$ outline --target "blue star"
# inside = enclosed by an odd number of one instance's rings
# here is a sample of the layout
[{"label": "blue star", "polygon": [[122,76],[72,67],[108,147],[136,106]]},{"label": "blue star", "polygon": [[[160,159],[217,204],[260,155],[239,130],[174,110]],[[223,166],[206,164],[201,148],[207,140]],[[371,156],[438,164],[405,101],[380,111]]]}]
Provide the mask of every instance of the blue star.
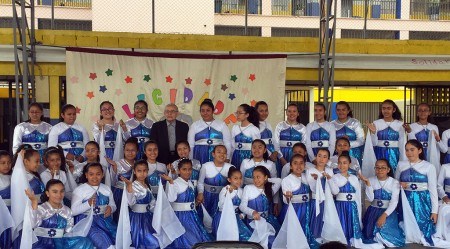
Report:
[{"label": "blue star", "polygon": [[236,97],[234,93],[230,93],[228,98],[231,100],[235,99]]},{"label": "blue star", "polygon": [[102,87],[101,85],[99,91],[104,93],[107,89],[106,86],[107,85],[103,85]]}]

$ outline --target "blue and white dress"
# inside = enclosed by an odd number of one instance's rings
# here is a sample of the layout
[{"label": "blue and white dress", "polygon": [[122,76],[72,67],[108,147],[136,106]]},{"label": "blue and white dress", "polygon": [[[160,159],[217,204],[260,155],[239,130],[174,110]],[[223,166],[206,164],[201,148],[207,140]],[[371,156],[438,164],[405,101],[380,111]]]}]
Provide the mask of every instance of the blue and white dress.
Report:
[{"label": "blue and white dress", "polygon": [[190,128],[188,134],[188,141],[191,149],[191,153],[190,157],[200,161],[201,165],[207,162],[213,161],[212,153],[215,146],[218,145],[224,145],[227,150],[227,158],[230,158],[231,152],[231,136],[230,131],[228,127],[223,121],[219,120],[214,120],[210,122],[206,122],[202,119],[193,123]]},{"label": "blue and white dress", "polygon": [[361,123],[356,119],[350,117],[343,123],[337,119],[330,122],[335,126],[336,130],[336,140],[341,137],[345,136],[349,139],[350,143],[350,148],[349,155],[357,159],[360,165],[362,164],[362,158],[364,150],[365,138],[363,129]]},{"label": "blue and white dress", "polygon": [[[41,173],[40,172],[40,177],[45,187],[47,183],[47,182],[52,179],[60,180],[63,184],[65,189],[64,204],[65,205],[70,207],[71,199],[73,190],[68,182],[68,179],[67,174],[65,171],[59,170],[58,174],[56,174],[52,176],[52,174],[48,168],[46,170]],[[62,168],[65,165],[61,165]]]},{"label": "blue and white dress", "polygon": [[333,155],[335,150],[336,135],[336,131],[335,126],[331,123],[327,121],[321,123],[315,122],[309,123],[306,127],[306,145],[308,154],[310,161],[314,160],[320,148],[325,148],[329,150],[331,155]]},{"label": "blue and white dress", "polygon": [[[279,144],[275,145],[275,142],[273,130],[270,123],[268,123],[265,121],[260,121],[259,126],[261,136],[261,140],[265,142],[267,150],[269,157],[273,152],[277,151],[278,153],[279,149]],[[282,166],[279,161],[280,160],[277,160],[274,162],[277,168],[277,172],[280,172]]]},{"label": "blue and white dress", "polygon": [[[389,247],[400,247],[405,246],[405,236],[402,229],[399,226],[398,212],[396,210],[399,199],[400,191],[400,184],[396,179],[389,177],[383,181],[378,180],[376,176],[369,178],[370,186],[366,186],[366,193],[367,199],[371,204],[367,209],[362,221],[363,225],[362,236],[363,234],[363,242],[367,244],[377,243],[377,242],[385,245]],[[379,218],[384,212],[387,215],[386,222],[380,229],[376,224]]]},{"label": "blue and white dress", "polygon": [[[283,156],[288,163],[292,156],[292,148],[294,144],[300,142],[306,145],[306,128],[303,124],[299,123],[292,125],[288,124],[287,121],[283,121],[278,123],[275,129],[274,140],[275,149],[279,152],[280,156]],[[277,168],[277,172],[281,172],[281,168]]]},{"label": "blue and white dress", "polygon": [[401,183],[406,182],[408,186],[405,190],[405,194],[416,219],[418,225],[422,233],[427,244],[434,246],[434,240],[433,236],[436,232],[436,228],[431,219],[429,218],[432,213],[438,213],[438,207],[439,209],[438,200],[437,185],[436,183],[437,179],[435,167],[425,160],[412,164],[408,161],[400,161],[395,175],[396,179]]},{"label": "blue and white dress", "polygon": [[[283,179],[288,176],[291,172],[290,173],[291,169],[290,161],[283,166],[281,174],[281,179]],[[305,168],[304,173],[306,173],[306,170],[310,169],[315,167],[315,165],[310,162],[305,162]]]},{"label": "blue and white dress", "polygon": [[68,207],[63,205],[60,209],[54,209],[47,201],[41,205],[39,205],[37,210],[33,210],[32,215],[32,225],[34,228],[34,232],[38,239],[38,241],[32,245],[32,249],[89,249],[94,248],[93,244],[89,238],[83,237],[63,237],[66,232],[70,232],[74,225],[74,220],[71,209]]},{"label": "blue and white dress", "polygon": [[[436,225],[438,234],[438,236],[448,241],[450,240],[450,228],[449,224],[450,216],[450,204],[444,203],[442,200],[438,213],[438,221]],[[438,195],[441,200],[446,196],[450,199],[450,164],[443,164],[439,172],[438,180],[437,181],[437,185]]]},{"label": "blue and white dress", "polygon": [[117,223],[119,219],[120,213],[121,202],[123,191],[125,186],[124,182],[120,179],[121,176],[126,178],[126,179],[130,180],[132,175],[132,171],[133,165],[129,164],[125,159],[122,159],[116,162],[117,168],[117,172],[114,172],[111,168],[111,171],[113,179],[113,185],[111,188],[112,190],[115,203],[116,203],[117,209],[113,216],[113,220]]},{"label": "blue and white dress", "polygon": [[197,187],[198,193],[204,193],[204,205],[210,216],[213,217],[217,210],[218,206],[219,198],[219,194],[224,186],[228,184],[227,180],[229,168],[234,166],[228,163],[224,163],[223,167],[216,167],[214,161],[203,164],[201,169]]},{"label": "blue and white dress", "polygon": [[[190,179],[195,189],[197,188],[199,176],[200,176],[200,172],[202,167],[201,162],[195,159],[191,159],[192,163],[192,174]],[[177,173],[177,174],[179,173],[178,169],[178,165],[181,160],[182,159],[176,159],[172,164],[173,167]],[[170,172],[169,175],[170,176],[174,179],[175,179],[179,176],[177,175],[172,175]]]},{"label": "blue and white dress", "polygon": [[75,156],[85,156],[84,150],[86,145],[89,141],[89,135],[84,127],[76,123],[72,125],[69,125],[63,122],[60,122],[52,128],[49,134],[48,146],[56,146],[58,145],[62,147],[66,156],[69,152]]},{"label": "blue and white dress", "polygon": [[107,186],[103,184],[96,186],[92,186],[87,183],[84,183],[76,188],[73,194],[72,201],[72,211],[75,218],[75,224],[86,217],[91,208],[88,201],[93,195],[96,195],[96,205],[94,208],[94,212],[93,221],[87,237],[90,238],[96,248],[103,249],[111,248],[115,243],[117,227],[113,221],[112,214],[108,217],[104,217],[104,212],[109,205],[114,213],[116,211],[116,207],[111,189]]},{"label": "blue and white dress", "polygon": [[255,162],[254,158],[250,158],[252,159],[244,159],[241,164],[240,170],[242,174],[243,178],[243,184],[246,185],[253,184],[253,171],[256,166],[260,166],[260,165],[265,167],[269,170],[271,179],[272,178],[277,178],[277,170],[275,164],[271,161],[269,160],[265,161],[263,160],[259,162]]},{"label": "blue and white dress", "polygon": [[[360,165],[358,159],[354,157],[351,157],[351,160],[350,167],[348,170],[349,173],[353,175],[358,176],[359,173],[361,169],[360,170]],[[331,157],[328,164],[331,169],[333,169],[333,173],[335,174],[339,174],[340,172],[340,171],[338,167],[338,160],[339,156],[337,155],[335,155]]]},{"label": "blue and white dress", "polygon": [[239,168],[243,160],[247,158],[250,158],[251,154],[251,145],[253,140],[262,138],[259,129],[251,123],[245,127],[238,125],[234,125],[232,129],[231,134],[233,141],[231,145],[232,149],[232,155],[231,164]]},{"label": "blue and white dress", "polygon": [[[298,177],[291,173],[282,180],[281,187],[284,195],[289,191],[293,195],[290,201],[292,202],[293,206],[303,230],[306,237],[311,248],[318,248],[319,246],[314,237],[311,231],[310,226],[311,215],[310,202],[310,195],[311,191],[309,186],[306,180],[306,176],[302,174],[302,176]],[[284,221],[288,208],[288,201],[283,194],[283,207],[280,214],[279,220]]]},{"label": "blue and white dress", "polygon": [[138,150],[137,157],[136,155],[136,160],[142,159],[142,157],[144,153],[144,143],[150,140],[151,129],[153,124],[153,121],[147,118],[141,121],[139,121],[134,118],[133,118],[131,119],[130,119],[125,122],[127,129],[127,131],[123,133],[123,137],[125,141],[129,138],[133,137],[137,138],[139,147]]},{"label": "blue and white dress", "polygon": [[195,191],[191,181],[186,181],[179,176],[172,184],[167,184],[167,197],[177,217],[185,229],[185,233],[179,237],[170,245],[166,248],[191,248],[195,243],[212,241],[212,238],[204,227],[202,222],[199,217],[195,208]]},{"label": "blue and white dress", "polygon": [[23,122],[17,125],[14,130],[13,137],[13,145],[12,149],[14,154],[15,154],[19,146],[23,144],[28,144],[32,146],[32,148],[38,151],[40,155],[41,159],[41,163],[43,163],[43,155],[48,143],[49,138],[49,134],[52,128],[50,124],[42,121],[41,123],[37,124],[32,124],[28,122]]},{"label": "blue and white dress", "polygon": [[248,241],[252,234],[250,228],[244,223],[242,218],[244,217],[239,210],[239,206],[241,202],[241,198],[243,193],[242,187],[237,190],[234,190],[230,193],[228,189],[229,185],[223,188],[222,189],[219,195],[219,201],[218,206],[219,210],[216,213],[213,218],[212,225],[212,234],[217,237],[217,233],[220,222],[221,217],[226,195],[229,194],[231,195],[233,206],[235,210],[236,215],[236,219],[239,231],[239,241]]},{"label": "blue and white dress", "polygon": [[441,152],[445,154],[444,160],[444,164],[450,163],[450,128],[442,133],[441,140],[438,144]]},{"label": "blue and white dress", "polygon": [[[157,197],[159,186],[159,182],[161,178],[161,174],[168,174],[167,169],[165,165],[159,162],[153,163],[148,162],[149,170],[147,178],[147,182],[148,182],[151,188],[152,193],[155,198]],[[162,181],[163,186],[165,185],[166,181],[162,179],[161,181]]]},{"label": "blue and white dress", "polygon": [[[410,124],[411,131],[408,135],[408,140],[413,139],[417,139],[422,144],[425,157],[426,161],[430,161],[430,159],[428,156],[428,150],[427,150],[430,145],[428,144],[429,134],[433,135],[433,131],[435,131],[439,135],[439,131],[437,126],[428,122],[427,125],[422,125],[417,122],[415,123]],[[438,144],[433,145],[437,147],[438,149]],[[440,156],[439,152],[437,154]],[[439,161],[440,159],[436,160]]]},{"label": "blue and white dress", "polygon": [[[0,174],[0,195],[5,203],[9,210],[11,209],[11,175],[6,175]],[[1,235],[0,233],[0,248],[9,248],[12,246],[11,235],[11,228],[7,228]]]},{"label": "blue and white dress", "polygon": [[[104,128],[105,135],[104,139],[106,156],[111,159],[113,159],[116,139],[119,126],[119,122],[115,122],[113,125],[109,124],[105,124],[103,130]],[[100,143],[100,137],[102,130],[101,131],[95,122],[92,129],[92,132],[94,139],[97,143]],[[119,145],[122,146],[124,145]]]},{"label": "blue and white dress", "polygon": [[128,201],[130,208],[130,212],[129,212],[131,228],[132,247],[137,248],[143,248],[148,249],[159,248],[159,243],[157,239],[153,235],[155,231],[152,226],[153,215],[153,211],[155,206],[155,199],[154,199],[150,189],[137,181],[134,181],[132,185],[133,189],[133,193],[129,193]]},{"label": "blue and white dress", "polygon": [[371,134],[372,142],[374,149],[375,155],[377,159],[384,159],[388,160],[395,173],[399,160],[405,160],[405,131],[403,127],[403,122],[396,120],[391,122],[387,122],[382,119],[378,119],[373,122],[376,128],[376,134]]}]

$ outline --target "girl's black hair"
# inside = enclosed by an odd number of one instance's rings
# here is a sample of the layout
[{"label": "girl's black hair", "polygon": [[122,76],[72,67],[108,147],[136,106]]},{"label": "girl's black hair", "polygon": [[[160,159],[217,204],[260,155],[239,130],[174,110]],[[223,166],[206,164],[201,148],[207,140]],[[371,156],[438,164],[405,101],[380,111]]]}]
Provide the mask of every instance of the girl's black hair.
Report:
[{"label": "girl's black hair", "polygon": [[383,119],[382,109],[382,105],[385,104],[389,104],[393,106],[394,111],[392,115],[393,119],[398,120],[402,120],[402,116],[401,112],[396,104],[393,100],[387,99],[383,101],[380,106],[379,117],[377,118],[382,119]]},{"label": "girl's black hair", "polygon": [[318,102],[317,104],[316,102],[314,106],[319,106],[323,108],[325,113],[324,118],[324,120],[327,120],[327,114],[326,113],[327,109],[325,105],[321,102]]},{"label": "girl's black hair", "polygon": [[213,154],[214,153],[216,152],[216,148],[217,148],[221,147],[224,148],[227,153],[227,149],[225,145],[221,144],[220,145],[216,145],[213,150]]},{"label": "girl's black hair", "polygon": [[205,105],[211,108],[214,113],[215,107],[214,109],[214,105],[211,99],[207,98],[203,100],[200,106],[200,110],[201,108],[201,107]]},{"label": "girl's black hair", "polygon": [[292,151],[295,147],[300,147],[305,151],[307,151],[306,145],[300,142],[295,143],[292,147]]},{"label": "girl's black hair", "polygon": [[[70,104],[64,104],[66,105],[62,106],[61,110],[61,114],[65,114],[65,113],[67,110],[72,109],[76,110],[76,107],[74,105]],[[64,122],[64,120],[61,116],[59,121]]]},{"label": "girl's black hair", "polygon": [[[176,152],[178,148],[178,146],[185,144],[183,145],[186,145],[189,149],[190,151],[190,146],[188,141],[184,140],[182,140],[177,142],[176,141],[175,148]],[[179,154],[178,156],[178,151],[177,153],[178,157],[180,158]]]},{"label": "girl's black hair", "polygon": [[[273,203],[273,198],[272,185],[273,184],[268,181],[267,180],[264,184],[264,192],[266,196],[269,201],[269,203]],[[259,172],[261,173],[268,178],[270,178],[270,173],[268,169],[264,166],[260,165],[254,168],[253,173],[254,175],[254,172]]]},{"label": "girl's black hair", "polygon": [[[28,108],[28,110],[29,112],[32,107],[37,107],[42,113],[41,117],[40,115],[40,120],[43,121],[44,119],[44,114],[43,116],[44,109],[42,105],[36,102],[34,102],[30,104]],[[29,119],[24,122],[29,122],[31,121],[30,117]]]},{"label": "girl's black hair", "polygon": [[[264,147],[266,150],[263,154],[264,163],[265,161],[266,163],[269,158],[269,155],[267,151],[267,146],[263,140],[259,139],[254,139],[256,140],[253,140],[251,144],[252,144],[252,146],[256,143],[260,143],[264,145]],[[252,159],[254,157],[253,154],[251,154],[250,159]]]},{"label": "girl's black hair", "polygon": [[22,150],[32,149],[32,146],[28,144],[21,144],[17,149],[15,154],[13,155],[12,162],[12,167],[13,169],[17,161],[19,155]]},{"label": "girl's black hair", "polygon": [[316,155],[318,154],[318,152],[322,151],[326,151],[327,154],[329,159],[330,159],[330,151],[326,148],[319,148]]},{"label": "girl's black hair", "polygon": [[260,101],[256,102],[256,103],[254,107],[256,110],[260,107],[258,106],[266,105],[264,106],[268,106],[268,104],[264,101]]},{"label": "girl's black hair", "polygon": [[145,153],[147,146],[151,145],[152,144],[153,144],[159,149],[157,142],[153,140],[149,140],[145,142],[143,148],[144,148],[144,152],[142,156],[142,159],[147,160],[148,160],[148,159]]},{"label": "girl's black hair", "polygon": [[[54,185],[60,184],[64,187],[65,187],[63,183],[63,182],[59,181],[61,180],[55,179],[50,179],[47,183],[45,187],[45,192],[49,191],[50,188]],[[49,199],[49,198],[46,193],[45,193],[41,195],[41,202],[43,203],[48,201]]]},{"label": "girl's black hair", "polygon": [[234,167],[230,167],[228,173],[227,178],[231,178],[233,175],[233,174],[238,172],[238,173],[242,174],[242,172],[240,170],[233,166]]},{"label": "girl's black hair", "polygon": [[[148,162],[146,160],[140,159],[142,160],[139,160],[134,163],[133,170],[132,180],[135,181],[137,178],[135,174],[135,168],[139,165],[145,165],[148,171],[149,169]],[[148,181],[148,177],[146,177],[144,181],[144,182],[149,189],[151,189],[151,187]]]},{"label": "girl's black hair", "polygon": [[54,147],[52,146],[53,147],[48,147],[44,152],[44,164],[47,168],[48,167],[47,162],[48,159],[51,154],[57,154],[60,156],[61,162],[60,170],[66,172],[66,162],[63,149],[59,146]]},{"label": "girl's black hair", "polygon": [[[25,149],[24,156],[23,156],[24,158],[22,159],[26,160],[30,160],[30,158],[36,154],[40,157],[40,155],[38,151],[31,148],[27,149]],[[40,175],[36,172],[28,172],[30,173],[37,177],[41,182],[41,180]],[[16,159],[17,161],[17,158]]]},{"label": "girl's black hair", "polygon": [[[417,110],[418,110],[420,106],[426,106],[431,112],[431,108],[429,104],[427,103],[422,102],[422,104],[421,102],[418,106],[417,104]],[[427,118],[427,122],[430,123],[434,123],[434,120],[432,116],[433,114],[432,112]],[[419,118],[417,114],[416,116],[416,122],[420,121],[419,120]]]},{"label": "girl's black hair", "polygon": [[378,159],[376,162],[380,161],[385,162],[387,166],[389,169],[389,171],[387,175],[390,177],[394,178],[394,173],[392,167],[387,159],[381,158],[383,159]]},{"label": "girl's black hair", "polygon": [[87,145],[94,145],[97,149],[99,152],[99,154],[97,156],[97,162],[100,162],[100,148],[99,144],[95,141],[90,141],[86,143],[85,147],[86,149]]},{"label": "girl's black hair", "polygon": [[351,144],[349,139],[346,137],[342,136],[342,137],[336,139],[335,146],[337,147],[338,142],[341,141],[341,140],[346,142],[350,145]]},{"label": "girl's black hair", "polygon": [[296,122],[300,124],[301,123],[300,120],[301,122],[300,117],[300,111],[298,105],[295,103],[289,103],[289,106],[288,104],[287,109],[292,106],[293,108],[294,106],[297,110],[299,114],[296,118]]},{"label": "girl's black hair", "polygon": [[[102,106],[105,104],[110,104],[114,110],[114,104],[113,106],[112,102],[108,101],[103,101],[102,103],[101,101],[100,108],[100,113],[101,113]],[[100,119],[103,119],[103,116],[100,114]],[[112,119],[115,120],[115,118],[113,115]]]},{"label": "girl's black hair", "polygon": [[406,145],[409,144],[421,150],[421,153],[419,155],[419,159],[424,160],[426,160],[425,157],[423,145],[416,139],[411,139],[406,142],[405,149],[406,147]]},{"label": "girl's black hair", "polygon": [[185,165],[186,165],[190,164],[192,168],[192,161],[190,159],[186,158],[182,158],[178,163],[178,169],[180,169]]},{"label": "girl's black hair", "polygon": [[303,159],[305,164],[306,164],[307,160],[306,162],[306,157],[302,155],[298,154],[294,154],[291,158],[290,162],[291,166],[294,160],[293,159],[299,158]]},{"label": "girl's black hair", "polygon": [[338,161],[341,157],[343,158],[347,158],[350,164],[352,162],[351,157],[349,153],[349,151],[342,151],[340,156],[338,157]]},{"label": "girl's black hair", "polygon": [[346,106],[346,107],[349,112],[347,115],[347,117],[349,117],[353,118],[353,115],[352,110],[349,104],[347,103],[349,102],[344,101],[340,101],[336,103],[336,110],[338,105],[342,105]]},{"label": "girl's black hair", "polygon": [[247,120],[255,126],[259,128],[259,115],[255,108],[247,104],[242,104],[238,107],[241,107],[245,113],[249,114],[249,117],[248,115]]},{"label": "girl's black hair", "polygon": [[139,150],[139,146],[138,139],[135,137],[131,137],[129,138],[125,141],[124,146],[124,148],[126,144],[131,144],[135,145],[137,150]]},{"label": "girl's black hair", "polygon": [[148,105],[148,103],[144,100],[139,100],[135,102],[133,107],[135,108],[137,104],[143,104],[146,108],[147,112],[149,110]]},{"label": "girl's black hair", "polygon": [[83,172],[82,174],[79,178],[79,183],[81,184],[89,182],[87,180],[87,179],[86,175],[90,168],[94,168],[96,167],[100,168],[103,173],[103,167],[100,163],[96,162],[91,162],[93,163],[87,163],[83,168]]},{"label": "girl's black hair", "polygon": [[[11,155],[6,151],[4,150],[0,150],[0,158],[3,157],[7,157],[11,159]],[[12,173],[12,166],[8,173],[5,174],[7,175],[11,175]],[[12,163],[11,166],[13,165]]]}]

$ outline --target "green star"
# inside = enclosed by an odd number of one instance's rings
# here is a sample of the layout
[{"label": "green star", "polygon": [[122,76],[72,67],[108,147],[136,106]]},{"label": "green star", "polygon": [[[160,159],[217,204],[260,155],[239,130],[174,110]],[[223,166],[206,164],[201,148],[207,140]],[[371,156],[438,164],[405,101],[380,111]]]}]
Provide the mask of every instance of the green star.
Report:
[{"label": "green star", "polygon": [[230,80],[233,80],[231,81],[236,82],[237,78],[238,79],[236,75],[231,75]]},{"label": "green star", "polygon": [[144,79],[142,80],[149,82],[151,80],[150,75],[144,75]]},{"label": "green star", "polygon": [[107,76],[112,76],[113,70],[112,70],[108,68],[107,72],[106,70],[105,72]]}]

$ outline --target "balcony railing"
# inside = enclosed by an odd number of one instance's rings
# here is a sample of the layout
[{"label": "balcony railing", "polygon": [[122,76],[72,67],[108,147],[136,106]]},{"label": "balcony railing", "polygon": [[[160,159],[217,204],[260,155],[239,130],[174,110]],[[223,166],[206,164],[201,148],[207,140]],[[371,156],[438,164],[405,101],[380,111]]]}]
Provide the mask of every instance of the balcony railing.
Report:
[{"label": "balcony railing", "polygon": [[[68,7],[74,7],[91,8],[92,6],[92,0],[54,0],[54,4],[55,6]],[[37,5],[42,5],[51,6],[52,2],[52,0],[37,0]]]},{"label": "balcony railing", "polygon": [[429,20],[450,20],[450,1],[438,0],[411,0],[410,5],[410,19]]},{"label": "balcony railing", "polygon": [[[245,14],[245,0],[214,0],[215,8],[215,13],[224,13],[241,14]],[[248,14],[261,14],[261,0],[247,0],[248,4]]]},{"label": "balcony railing", "polygon": [[[367,18],[372,19],[400,19],[400,10],[396,8],[401,6],[397,6],[397,0],[368,0],[368,9]],[[365,14],[365,0],[342,0],[341,13],[341,17],[347,17],[364,18]]]},{"label": "balcony railing", "polygon": [[272,0],[272,15],[291,16],[319,16],[319,4],[318,0]]}]

